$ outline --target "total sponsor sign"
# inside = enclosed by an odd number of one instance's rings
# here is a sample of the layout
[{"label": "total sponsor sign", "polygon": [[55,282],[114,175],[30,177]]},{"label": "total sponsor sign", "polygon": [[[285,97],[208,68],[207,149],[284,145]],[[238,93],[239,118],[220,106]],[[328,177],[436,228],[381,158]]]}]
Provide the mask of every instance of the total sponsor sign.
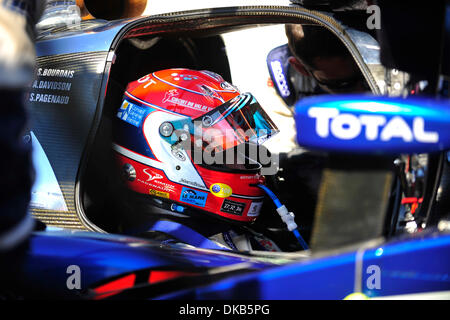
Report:
[{"label": "total sponsor sign", "polygon": [[448,129],[450,122],[450,104],[415,98],[406,99],[381,97],[353,96],[326,96],[304,99],[297,104],[296,111],[297,140],[300,145],[314,149],[343,152],[368,153],[412,153],[429,152],[446,150],[450,148],[450,133]]}]

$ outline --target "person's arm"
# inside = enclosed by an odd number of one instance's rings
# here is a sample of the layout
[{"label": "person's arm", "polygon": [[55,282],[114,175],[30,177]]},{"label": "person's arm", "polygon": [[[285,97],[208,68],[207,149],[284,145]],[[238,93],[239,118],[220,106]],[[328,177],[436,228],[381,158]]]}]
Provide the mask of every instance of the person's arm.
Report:
[{"label": "person's arm", "polygon": [[[34,76],[35,59],[34,38],[34,26],[42,12],[45,2],[44,0],[32,0],[22,1],[0,0],[0,151],[0,275],[11,277],[10,273],[3,271],[12,270],[16,272],[25,251],[27,240],[34,226],[34,222],[28,211],[28,207],[31,196],[31,189],[33,181],[33,170],[31,156],[31,143],[25,141],[23,137],[27,122],[25,98],[27,90]],[[0,282],[3,286],[4,282],[0,278]]]}]

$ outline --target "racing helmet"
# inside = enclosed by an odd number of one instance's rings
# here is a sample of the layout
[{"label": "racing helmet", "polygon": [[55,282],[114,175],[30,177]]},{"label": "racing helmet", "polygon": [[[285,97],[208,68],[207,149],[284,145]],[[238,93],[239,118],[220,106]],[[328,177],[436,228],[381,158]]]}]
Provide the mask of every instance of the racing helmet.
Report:
[{"label": "racing helmet", "polygon": [[175,212],[194,212],[212,215],[229,221],[242,222],[253,222],[259,214],[264,196],[263,191],[257,185],[265,182],[261,172],[261,164],[248,155],[249,146],[258,146],[277,132],[277,127],[250,93],[242,93],[234,86],[226,81],[218,74],[208,71],[198,71],[187,69],[166,69],[149,74],[129,84],[125,92],[122,104],[116,114],[113,141],[113,150],[126,187],[130,191],[143,197],[157,199],[161,203],[170,204],[170,209]]}]

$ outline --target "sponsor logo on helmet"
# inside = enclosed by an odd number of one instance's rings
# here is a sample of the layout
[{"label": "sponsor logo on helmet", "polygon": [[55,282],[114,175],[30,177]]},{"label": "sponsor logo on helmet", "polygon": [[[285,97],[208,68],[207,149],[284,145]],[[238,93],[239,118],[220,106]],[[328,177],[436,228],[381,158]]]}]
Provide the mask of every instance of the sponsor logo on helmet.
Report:
[{"label": "sponsor logo on helmet", "polygon": [[122,104],[117,113],[117,117],[122,120],[134,126],[139,127],[146,113],[145,109],[134,104],[126,100],[122,103]]},{"label": "sponsor logo on helmet", "polygon": [[143,171],[148,177],[147,182],[152,181],[158,179],[163,179],[163,176],[157,173],[151,172],[151,171],[149,172],[150,169],[148,168],[144,168]]},{"label": "sponsor logo on helmet", "polygon": [[211,185],[210,190],[213,195],[217,197],[224,198],[231,196],[232,192],[232,188],[229,186],[225,184],[221,183],[215,183]]},{"label": "sponsor logo on helmet", "polygon": [[156,190],[150,189],[149,188],[149,193],[150,195],[164,198],[169,199],[170,197],[169,193]]},{"label": "sponsor logo on helmet", "polygon": [[263,203],[262,201],[256,201],[251,203],[249,210],[247,214],[247,216],[251,217],[255,217],[260,215],[259,214],[261,210]]},{"label": "sponsor logo on helmet", "polygon": [[189,185],[200,188],[204,188],[205,186],[198,183],[194,181],[190,181],[183,178],[181,178],[180,180],[180,184],[181,183]]},{"label": "sponsor logo on helmet", "polygon": [[225,90],[228,90],[234,92],[238,92],[238,91],[237,87],[234,86],[228,82],[225,81],[220,83],[220,87]]},{"label": "sponsor logo on helmet", "polygon": [[211,116],[207,115],[203,117],[202,118],[202,125],[205,127],[210,127],[213,122],[213,120]]},{"label": "sponsor logo on helmet", "polygon": [[175,188],[175,186],[166,182],[162,181],[164,177],[160,174],[153,172],[150,168],[146,168],[142,171],[148,176],[148,180],[137,179],[138,182],[146,185],[152,188],[160,189],[164,191],[170,192],[174,192]]},{"label": "sponsor logo on helmet", "polygon": [[180,201],[186,203],[202,207],[205,207],[208,194],[207,193],[183,187],[180,198]]},{"label": "sponsor logo on helmet", "polygon": [[213,108],[197,103],[183,99],[179,98],[179,93],[177,89],[173,89],[166,92],[164,97],[162,101],[164,103],[171,103],[184,107],[206,112],[212,110]]},{"label": "sponsor logo on helmet", "polygon": [[181,151],[177,150],[172,150],[171,152],[174,157],[181,161],[185,161],[186,160],[186,156]]},{"label": "sponsor logo on helmet", "polygon": [[165,95],[162,101],[164,103],[168,101],[171,101],[172,98],[178,96],[179,94],[179,93],[177,89],[174,89],[170,90],[166,92],[165,91]]},{"label": "sponsor logo on helmet", "polygon": [[172,73],[171,75],[173,79],[173,80],[177,81],[182,80],[188,81],[193,80],[197,80],[198,78],[197,76],[186,74],[181,74],[174,72],[176,73]]},{"label": "sponsor logo on helmet", "polygon": [[246,204],[234,201],[228,199],[224,199],[224,201],[221,207],[220,211],[223,212],[230,214],[241,216],[242,216],[245,209]]},{"label": "sponsor logo on helmet", "polygon": [[175,186],[167,183],[162,182],[158,180],[152,181],[155,183],[151,183],[137,179],[137,181],[146,185],[152,188],[154,188],[162,190],[162,191],[171,193],[175,192]]}]

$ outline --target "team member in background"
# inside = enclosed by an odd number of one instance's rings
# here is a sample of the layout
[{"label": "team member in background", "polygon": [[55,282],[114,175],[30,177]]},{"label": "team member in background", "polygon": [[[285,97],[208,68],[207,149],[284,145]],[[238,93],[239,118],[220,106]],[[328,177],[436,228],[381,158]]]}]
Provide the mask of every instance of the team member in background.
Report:
[{"label": "team member in background", "polygon": [[338,37],[323,27],[312,25],[287,24],[285,28],[289,47],[293,55],[289,61],[296,71],[306,76],[312,77],[325,93],[351,93],[369,91],[366,82],[353,57],[345,46],[338,38]]},{"label": "team member in background", "polygon": [[19,1],[0,0],[0,101],[1,106],[0,125],[0,147],[2,151],[0,159],[0,289],[4,289],[15,281],[15,276],[19,275],[20,266],[25,254],[29,236],[34,227],[34,221],[28,212],[28,206],[30,199],[33,178],[31,156],[31,145],[26,143],[22,138],[27,120],[25,108],[25,100],[26,90],[33,78],[35,61],[34,40],[34,26],[42,13],[46,1],[37,0]]},{"label": "team member in background", "polygon": [[[313,79],[309,95],[351,93],[370,91],[365,80],[354,59],[340,39],[330,31],[321,26],[313,25],[287,24],[285,28],[289,48],[292,55],[288,59],[293,70],[305,82],[311,83],[308,79]],[[281,169],[278,174],[267,180],[268,185],[279,195],[286,204],[296,215],[296,222],[300,227],[306,239],[310,239],[317,199],[319,186],[321,181],[322,171],[326,161],[326,155],[296,147],[288,152],[279,153],[279,164]],[[272,226],[279,223],[272,215],[263,212],[261,218],[257,223],[263,223]],[[291,112],[285,112],[285,122],[293,121]],[[291,110],[295,102],[285,109]],[[291,140],[295,142],[295,134],[292,134]],[[295,132],[295,128],[291,128],[292,132]],[[295,83],[293,87],[298,90]],[[297,94],[297,99],[302,97]],[[296,190],[295,194],[290,190]]]}]

